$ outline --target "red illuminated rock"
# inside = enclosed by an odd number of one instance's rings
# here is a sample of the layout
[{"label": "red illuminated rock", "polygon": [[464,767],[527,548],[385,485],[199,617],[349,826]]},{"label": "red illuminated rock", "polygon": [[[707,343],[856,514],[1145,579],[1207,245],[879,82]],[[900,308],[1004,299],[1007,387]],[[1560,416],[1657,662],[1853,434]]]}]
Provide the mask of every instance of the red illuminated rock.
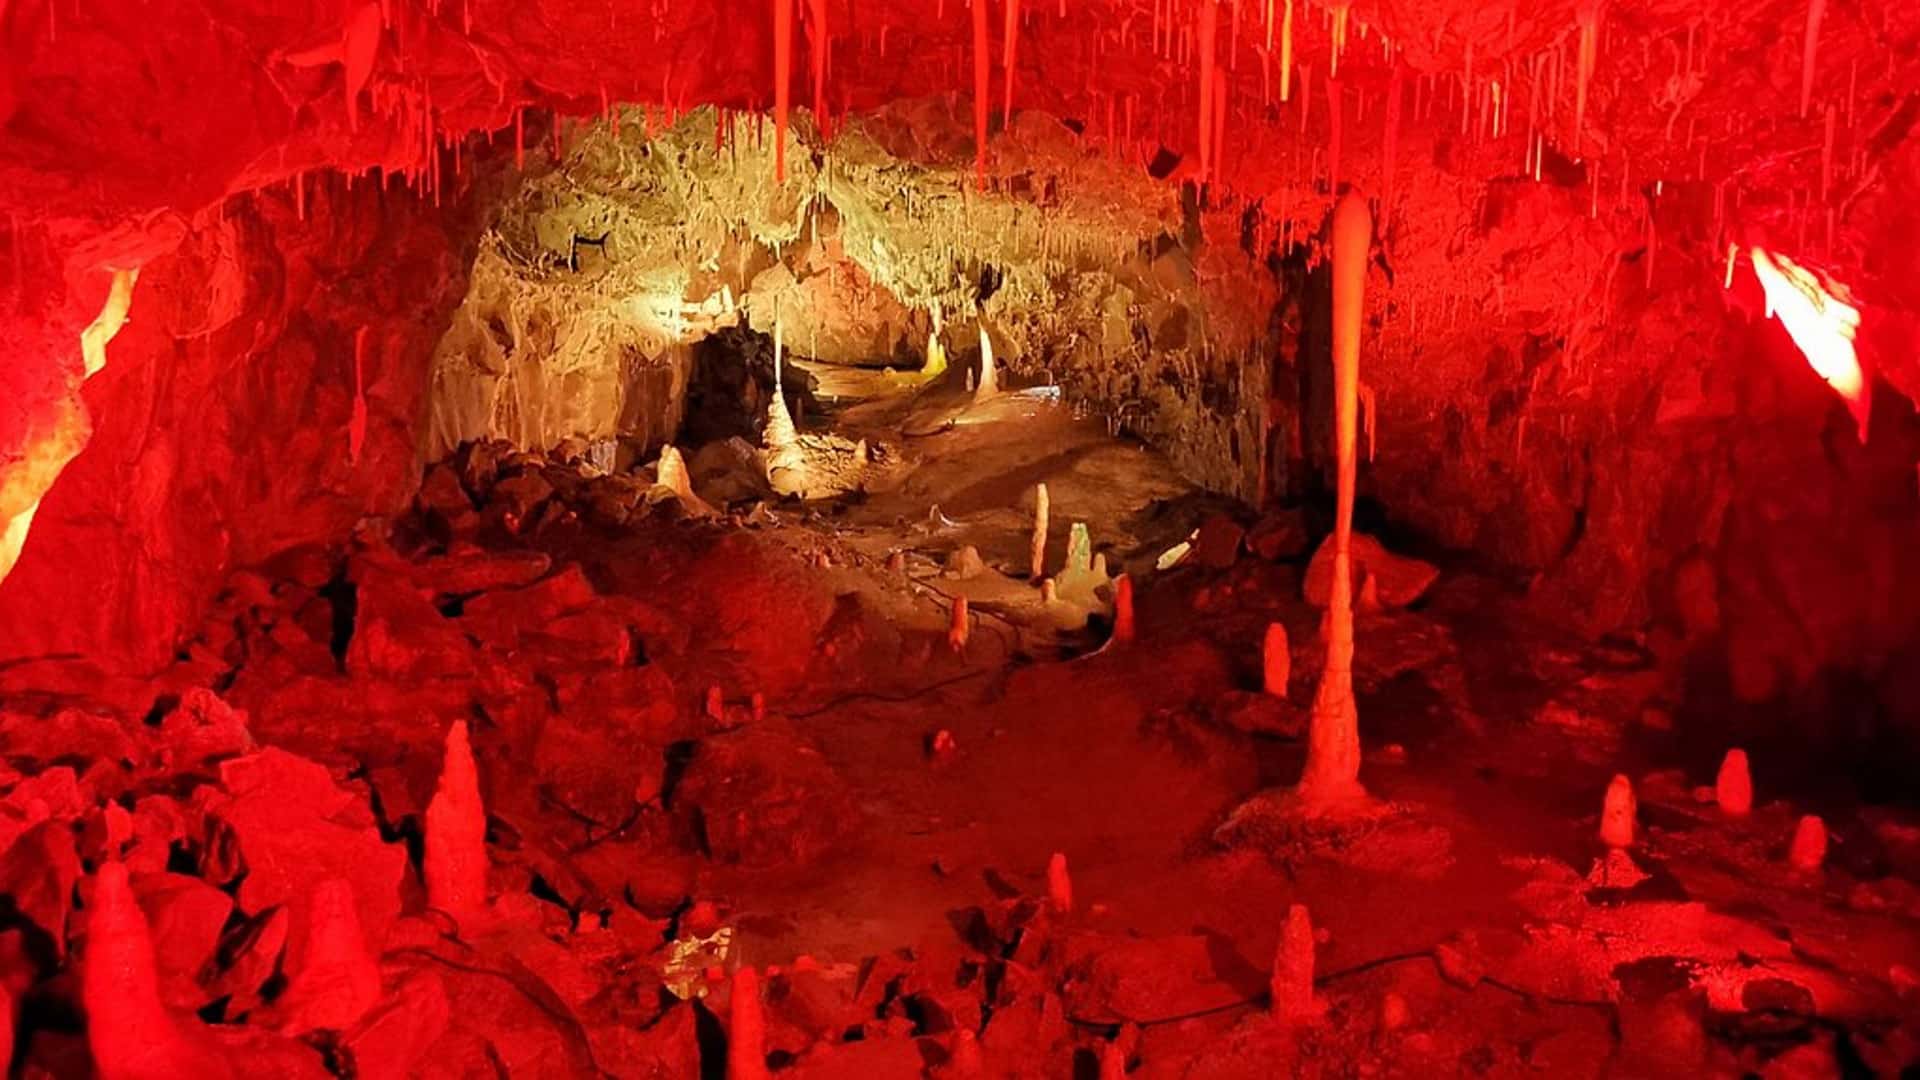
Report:
[{"label": "red illuminated rock", "polygon": [[426,811],[424,873],[429,906],[452,917],[464,935],[484,920],[488,899],[485,813],[465,721],[455,721],[447,736],[441,775],[435,794]]},{"label": "red illuminated rock", "polygon": [[857,824],[858,816],[850,791],[816,748],[786,720],[772,716],[766,722],[702,739],[673,794],[673,810],[687,834],[717,860],[753,866],[801,865],[818,858],[845,838]]},{"label": "red illuminated rock", "polygon": [[214,955],[224,926],[234,907],[232,897],[198,878],[180,874],[160,873],[131,876],[131,885],[148,922],[155,945],[155,969],[163,1000],[171,1008],[192,1010],[206,1005],[213,998],[197,983],[201,970]]},{"label": "red illuminated rock", "polygon": [[352,883],[361,926],[370,941],[380,942],[399,913],[401,884],[407,861],[404,847],[383,842],[365,796],[337,787],[324,767],[274,748],[222,763],[220,770],[227,797],[210,800],[207,813],[232,831],[236,852],[246,871],[238,892],[239,909],[255,915],[276,904],[290,907],[296,934],[305,921],[305,905],[321,882],[338,877]]},{"label": "red illuminated rock", "polygon": [[355,1076],[396,1080],[419,1075],[430,1051],[446,1032],[450,1021],[450,1004],[441,978],[430,972],[415,972],[404,977],[390,994],[341,1040],[343,1058],[352,1065]]},{"label": "red illuminated rock", "polygon": [[149,927],[130,887],[125,867],[112,862],[99,869],[90,900],[82,996],[87,1015],[88,1042],[101,1080],[150,1080],[161,1077],[228,1077],[235,1073],[198,1030],[189,1028],[169,1014],[161,1000]]},{"label": "red illuminated rock", "polygon": [[[1379,606],[1388,609],[1403,608],[1417,601],[1437,579],[1439,571],[1436,567],[1421,560],[1391,553],[1376,539],[1364,533],[1353,534],[1353,570],[1356,583],[1368,577],[1374,578]],[[1328,607],[1332,578],[1332,553],[1330,537],[1316,551],[1308,567],[1304,587],[1305,598],[1316,607]]]}]

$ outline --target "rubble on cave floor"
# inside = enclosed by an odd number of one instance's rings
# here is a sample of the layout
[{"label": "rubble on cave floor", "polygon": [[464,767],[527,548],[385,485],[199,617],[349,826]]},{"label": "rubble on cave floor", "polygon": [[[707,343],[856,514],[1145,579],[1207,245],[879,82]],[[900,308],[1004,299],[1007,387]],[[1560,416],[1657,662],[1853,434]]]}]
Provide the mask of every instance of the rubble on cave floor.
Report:
[{"label": "rubble on cave floor", "polygon": [[[1310,528],[1294,515],[1228,522],[1146,454],[1064,414],[952,428],[940,453],[888,493],[811,506],[747,497],[696,515],[649,478],[474,443],[431,471],[412,510],[333,549],[304,548],[235,578],[174,667],[148,681],[95,677],[48,662],[0,674],[0,891],[8,898],[0,961],[22,1076],[64,1076],[150,1051],[243,1075],[715,1075],[756,1056],[780,1076],[1131,1076],[1892,1074],[1920,1051],[1920,823],[1898,812],[1768,790],[1776,771],[1756,757],[1752,811],[1728,814],[1707,770],[1676,769],[1642,719],[1662,701],[1630,657],[1524,631],[1492,584],[1449,571],[1412,607],[1362,613],[1355,676],[1377,818],[1326,830],[1234,812],[1299,771],[1298,733],[1322,645],[1306,590]],[[1029,572],[1036,482],[1050,490],[1049,568],[1066,563],[1078,520],[1107,565],[1139,582],[1137,640],[1109,646],[1106,592],[1074,620],[1045,620]],[[1614,772],[1630,773],[1640,809],[1634,846],[1610,849],[1599,837],[1602,794]],[[104,955],[151,964],[150,996],[105,1007],[84,973]],[[1279,1010],[1268,999],[1302,957],[1280,945],[1292,904],[1310,911],[1310,994]],[[485,898],[447,900],[445,852],[484,832]],[[1285,626],[1295,672],[1286,698],[1261,693],[1266,627]],[[1810,870],[1788,857],[1800,816],[1817,809],[1833,835],[1824,863]],[[456,723],[470,733],[477,808],[443,775]],[[950,596],[971,595],[978,625],[960,654],[947,647]],[[1156,573],[1160,553],[1191,537],[1190,559]]]}]

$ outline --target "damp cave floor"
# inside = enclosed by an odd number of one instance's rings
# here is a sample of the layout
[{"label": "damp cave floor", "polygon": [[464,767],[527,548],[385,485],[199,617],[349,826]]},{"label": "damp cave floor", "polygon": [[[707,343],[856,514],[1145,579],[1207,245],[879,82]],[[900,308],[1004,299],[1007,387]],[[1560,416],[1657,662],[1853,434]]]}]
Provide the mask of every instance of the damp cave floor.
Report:
[{"label": "damp cave floor", "polygon": [[[1267,563],[1244,553],[1230,569],[1151,569],[1154,557],[1226,505],[1190,489],[1160,456],[1041,396],[1014,396],[992,409],[889,398],[884,379],[841,380],[835,429],[879,440],[942,412],[959,420],[911,442],[918,463],[904,484],[824,511],[796,528],[827,539],[860,569],[827,569],[841,587],[879,573],[887,552],[909,550],[916,602],[891,614],[931,658],[921,675],[876,674],[873,696],[807,696],[799,726],[856,794],[865,825],[837,855],[773,873],[704,866],[699,881],[731,905],[745,961],[779,963],[800,955],[848,963],[904,947],[947,948],[976,908],[1016,894],[1044,894],[1050,854],[1067,856],[1079,918],[1090,931],[1129,939],[1206,938],[1219,984],[1191,1001],[1207,1017],[1131,1016],[1173,1043],[1223,1039],[1235,1022],[1233,1002],[1259,999],[1287,906],[1305,903],[1324,935],[1320,971],[1354,975],[1328,985],[1333,997],[1360,999],[1395,987],[1460,1020],[1468,1048],[1496,1047],[1493,1070],[1591,1074],[1620,1064],[1615,967],[1670,958],[1736,1012],[1744,984],[1775,977],[1811,988],[1828,1017],[1874,1024],[1917,1008],[1897,973],[1920,968],[1920,925],[1897,915],[1846,910],[1847,873],[1807,881],[1779,868],[1796,811],[1764,795],[1750,819],[1727,821],[1694,793],[1712,774],[1679,770],[1673,740],[1639,725],[1655,680],[1638,657],[1585,644],[1534,621],[1510,586],[1452,570],[1415,610],[1362,617],[1356,665],[1367,787],[1397,821],[1360,837],[1308,832],[1267,843],[1221,843],[1214,833],[1240,802],[1297,777],[1303,754],[1298,740],[1243,734],[1217,723],[1218,701],[1258,687],[1261,633],[1269,620],[1287,624],[1296,647],[1294,702],[1305,705],[1315,678],[1317,613],[1300,598],[1300,563]],[[1096,652],[1103,620],[1078,637],[1034,627],[1030,607],[1002,596],[1024,582],[1034,483],[1052,493],[1051,561],[1057,561],[1073,520],[1139,582],[1139,640]],[[1614,888],[1596,832],[1602,792],[1616,771],[1644,779],[1639,887]],[[940,568],[962,544],[974,545],[997,580],[962,660],[940,658],[946,593],[965,590]],[[1446,984],[1425,957],[1464,942],[1515,972],[1500,991]],[[936,731],[950,732],[957,751],[937,760],[927,750]],[[1862,818],[1835,823],[1836,836],[1865,837],[1872,830]],[[1726,941],[1749,934],[1778,946],[1728,950]]]}]

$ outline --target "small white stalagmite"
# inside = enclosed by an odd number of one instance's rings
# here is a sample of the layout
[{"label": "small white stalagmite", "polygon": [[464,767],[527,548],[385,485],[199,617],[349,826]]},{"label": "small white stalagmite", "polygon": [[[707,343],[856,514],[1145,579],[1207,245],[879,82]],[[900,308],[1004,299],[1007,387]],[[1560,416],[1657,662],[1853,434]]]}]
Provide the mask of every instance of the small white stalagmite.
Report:
[{"label": "small white stalagmite", "polygon": [[980,347],[981,353],[979,378],[974,391],[975,402],[982,402],[991,398],[997,394],[997,377],[991,340],[983,324],[979,330]]},{"label": "small white stalagmite", "polygon": [[1045,575],[1045,554],[1049,525],[1050,503],[1047,485],[1043,482],[1036,485],[1036,496],[1033,526],[1030,543],[1030,576],[1032,580],[1041,580]]}]

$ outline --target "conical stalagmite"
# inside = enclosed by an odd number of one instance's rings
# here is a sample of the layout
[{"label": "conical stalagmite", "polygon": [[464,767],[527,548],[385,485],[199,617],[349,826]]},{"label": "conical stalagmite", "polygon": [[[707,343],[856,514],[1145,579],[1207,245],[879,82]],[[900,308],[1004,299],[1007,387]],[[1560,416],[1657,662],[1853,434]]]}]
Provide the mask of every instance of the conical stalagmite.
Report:
[{"label": "conical stalagmite", "polygon": [[1828,845],[1828,834],[1822,818],[1814,815],[1805,815],[1799,819],[1790,845],[1788,861],[1794,869],[1806,872],[1819,870],[1825,861]]},{"label": "conical stalagmite", "polygon": [[753,968],[743,967],[734,974],[731,990],[727,1052],[727,1080],[765,1080],[770,1074],[766,1064],[765,1047],[765,1020],[756,973]]},{"label": "conical stalagmite", "polygon": [[1062,853],[1055,852],[1050,858],[1047,873],[1049,906],[1058,914],[1065,914],[1071,912],[1073,905],[1073,891],[1066,856]]},{"label": "conical stalagmite", "polygon": [[1050,500],[1047,484],[1041,483],[1036,485],[1035,508],[1030,544],[1030,579],[1037,581],[1045,577],[1045,557],[1050,511]]},{"label": "conical stalagmite", "polygon": [[1352,693],[1353,611],[1352,521],[1357,469],[1358,364],[1371,219],[1364,198],[1349,192],[1335,208],[1333,224],[1333,351],[1338,481],[1332,592],[1328,613],[1327,660],[1311,712],[1307,760],[1297,792],[1300,803],[1307,809],[1323,808],[1365,796],[1358,779],[1360,759],[1357,710]]},{"label": "conical stalagmite", "polygon": [[1600,837],[1607,846],[1624,849],[1632,846],[1635,839],[1637,811],[1637,802],[1630,779],[1623,774],[1614,776],[1607,790],[1603,805],[1600,828]]},{"label": "conical stalagmite", "polygon": [[1275,622],[1268,625],[1263,642],[1263,689],[1269,695],[1285,698],[1289,688],[1291,667],[1290,644],[1286,630],[1282,624]]},{"label": "conical stalagmite", "polygon": [[89,900],[81,993],[87,1017],[87,1040],[100,1080],[161,1080],[165,1078],[204,1078],[232,1076],[232,1070],[211,1045],[197,1041],[165,1007],[161,1000],[150,928],[130,886],[126,866],[111,861],[99,868]]},{"label": "conical stalagmite", "polygon": [[1732,816],[1744,816],[1751,812],[1753,800],[1752,784],[1747,756],[1743,750],[1737,748],[1728,750],[1717,774],[1715,790],[1717,803],[1723,812]]},{"label": "conical stalagmite", "polygon": [[1308,910],[1304,905],[1294,904],[1289,908],[1274,958],[1270,979],[1271,1014],[1276,1020],[1289,1025],[1311,1021],[1316,1014],[1313,996],[1315,964],[1314,950],[1315,937]]},{"label": "conical stalagmite", "polygon": [[282,1030],[295,1035],[318,1029],[345,1030],[381,1000],[382,989],[379,963],[369,950],[358,918],[352,886],[342,879],[329,879],[316,887],[308,906],[306,940],[303,958],[279,1004],[287,1018]]},{"label": "conical stalagmite", "polygon": [[964,652],[969,638],[970,630],[969,604],[966,596],[958,596],[953,599],[950,611],[950,623],[948,635],[948,646],[955,654]]},{"label": "conical stalagmite", "polygon": [[485,813],[465,721],[455,721],[447,736],[443,767],[436,792],[426,811],[424,870],[429,906],[452,917],[464,934],[486,912],[488,863],[485,845]]},{"label": "conical stalagmite", "polygon": [[998,391],[996,370],[991,340],[984,326],[980,326],[979,334],[981,356],[980,363],[980,375],[973,394],[976,402],[984,401],[996,395]]}]

